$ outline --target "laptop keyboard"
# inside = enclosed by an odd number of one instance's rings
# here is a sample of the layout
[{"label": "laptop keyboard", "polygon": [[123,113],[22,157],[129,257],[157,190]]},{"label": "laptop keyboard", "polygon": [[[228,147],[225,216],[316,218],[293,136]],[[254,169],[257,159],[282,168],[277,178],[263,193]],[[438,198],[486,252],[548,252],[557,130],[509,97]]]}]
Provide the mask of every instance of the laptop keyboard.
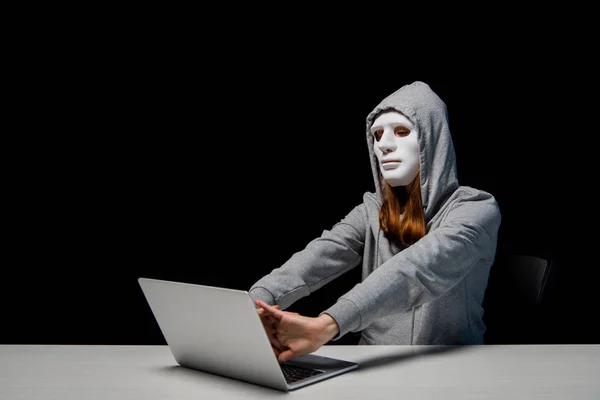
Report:
[{"label": "laptop keyboard", "polygon": [[293,383],[303,379],[323,373],[324,371],[313,369],[311,369],[284,364],[281,365],[282,371],[287,382],[288,383]]}]

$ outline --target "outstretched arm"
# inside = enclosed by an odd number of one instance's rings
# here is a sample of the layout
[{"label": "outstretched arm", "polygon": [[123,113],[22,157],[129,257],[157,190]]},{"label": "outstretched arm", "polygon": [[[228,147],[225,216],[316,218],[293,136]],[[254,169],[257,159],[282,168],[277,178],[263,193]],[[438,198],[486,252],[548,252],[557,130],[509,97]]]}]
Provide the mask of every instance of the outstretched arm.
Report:
[{"label": "outstretched arm", "polygon": [[363,330],[376,319],[384,317],[400,310],[407,310],[434,300],[442,296],[458,284],[474,267],[487,268],[491,265],[496,247],[500,216],[497,206],[490,198],[477,198],[475,194],[472,199],[458,201],[439,226],[429,232],[417,242],[383,262],[365,279],[339,298],[337,302],[323,312],[335,318],[340,328],[339,338],[350,331]]},{"label": "outstretched arm", "polygon": [[364,205],[358,205],[343,220],[339,222],[329,231],[324,231],[320,237],[312,241],[302,250],[296,253],[282,266],[273,270],[253,284],[249,291],[250,296],[255,300],[260,299],[271,305],[278,304],[283,311],[296,301],[312,293],[359,264],[362,258],[367,223]]}]

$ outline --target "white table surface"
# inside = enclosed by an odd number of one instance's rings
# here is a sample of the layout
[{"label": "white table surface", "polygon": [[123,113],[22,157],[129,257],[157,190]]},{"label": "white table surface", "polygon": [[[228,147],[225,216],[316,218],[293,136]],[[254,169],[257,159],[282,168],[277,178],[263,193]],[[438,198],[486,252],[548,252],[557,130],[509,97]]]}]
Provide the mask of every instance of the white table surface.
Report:
[{"label": "white table surface", "polygon": [[288,397],[318,399],[391,399],[406,400],[429,399],[497,399],[510,400],[523,399],[600,400],[600,345],[488,345],[461,347],[423,346],[323,346],[316,354],[347,359],[361,364],[357,370],[286,393],[239,381],[184,368],[177,365],[167,346],[0,345],[0,400],[35,400],[158,399],[263,399]]}]

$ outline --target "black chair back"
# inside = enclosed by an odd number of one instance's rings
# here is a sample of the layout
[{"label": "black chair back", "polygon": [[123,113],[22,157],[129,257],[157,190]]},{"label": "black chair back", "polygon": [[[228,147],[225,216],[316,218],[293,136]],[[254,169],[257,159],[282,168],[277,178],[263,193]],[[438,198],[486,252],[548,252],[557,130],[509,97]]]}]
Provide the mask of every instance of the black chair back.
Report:
[{"label": "black chair back", "polygon": [[491,269],[483,304],[486,329],[484,340],[485,344],[528,344],[543,343],[542,335],[544,327],[543,310],[544,302],[548,295],[556,267],[553,257],[537,255],[499,251]]}]

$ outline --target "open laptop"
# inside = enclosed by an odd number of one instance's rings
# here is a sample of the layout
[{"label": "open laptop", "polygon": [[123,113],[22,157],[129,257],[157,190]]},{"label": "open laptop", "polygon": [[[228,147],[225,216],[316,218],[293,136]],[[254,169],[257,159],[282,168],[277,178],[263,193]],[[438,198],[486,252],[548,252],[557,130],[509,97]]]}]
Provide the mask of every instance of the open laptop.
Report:
[{"label": "open laptop", "polygon": [[141,277],[138,281],[163,335],[177,363],[182,366],[247,382],[283,391],[289,391],[345,373],[358,367],[358,363],[311,354],[280,364],[275,355],[251,297],[247,291],[154,279]]}]

